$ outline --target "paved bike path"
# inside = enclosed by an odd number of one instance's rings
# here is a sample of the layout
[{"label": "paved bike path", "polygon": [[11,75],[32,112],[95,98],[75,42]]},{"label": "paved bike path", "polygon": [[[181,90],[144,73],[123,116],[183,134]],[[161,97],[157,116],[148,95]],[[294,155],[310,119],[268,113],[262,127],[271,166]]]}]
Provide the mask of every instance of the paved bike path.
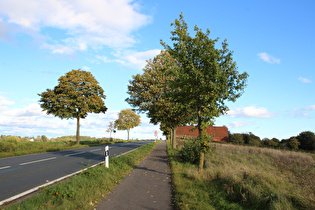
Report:
[{"label": "paved bike path", "polygon": [[173,209],[172,200],[171,177],[171,172],[168,164],[166,148],[166,142],[162,141],[147,157],[147,158],[140,163],[115,189],[96,207],[97,210],[108,209],[117,209],[121,210],[126,209],[161,209],[165,210],[169,209]]}]

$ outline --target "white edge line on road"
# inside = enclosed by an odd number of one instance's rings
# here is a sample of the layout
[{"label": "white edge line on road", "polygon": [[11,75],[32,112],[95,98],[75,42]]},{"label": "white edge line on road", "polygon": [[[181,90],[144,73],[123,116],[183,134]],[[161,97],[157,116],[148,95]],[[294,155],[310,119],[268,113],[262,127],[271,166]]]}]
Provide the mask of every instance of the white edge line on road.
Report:
[{"label": "white edge line on road", "polygon": [[19,164],[20,165],[25,165],[35,163],[49,160],[56,159],[56,157],[51,157],[53,158],[42,159],[34,161],[27,162]]},{"label": "white edge line on road", "polygon": [[[99,163],[93,165],[88,168],[83,169],[68,175],[62,177],[52,181],[36,187],[19,194],[11,197],[2,201],[0,201],[0,206],[7,202],[8,202],[12,201],[29,194],[38,190],[41,188],[48,186],[67,178],[82,172],[87,170],[87,169],[95,167],[99,165],[104,164],[105,161],[103,161]],[[118,157],[129,153],[139,148],[135,148],[135,149],[129,151],[118,155],[112,158]]]},{"label": "white edge line on road", "polygon": [[6,169],[12,167],[10,166],[3,166],[5,167],[0,167],[0,171],[2,169]]},{"label": "white edge line on road", "polygon": [[64,155],[67,157],[72,156],[79,154],[86,153],[84,152],[76,152],[78,153],[73,153],[68,155]]}]

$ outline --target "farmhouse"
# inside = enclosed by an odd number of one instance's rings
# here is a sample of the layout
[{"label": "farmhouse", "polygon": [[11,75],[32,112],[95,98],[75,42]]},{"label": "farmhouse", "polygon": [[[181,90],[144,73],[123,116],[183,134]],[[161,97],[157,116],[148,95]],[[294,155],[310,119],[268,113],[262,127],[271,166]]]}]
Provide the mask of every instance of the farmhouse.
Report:
[{"label": "farmhouse", "polygon": [[[206,130],[207,134],[209,134],[213,136],[212,140],[214,141],[223,142],[227,142],[229,141],[229,137],[227,127],[223,126],[214,126],[210,125]],[[177,127],[176,132],[176,138],[181,138],[190,137],[197,138],[198,134],[198,129],[191,131],[195,126],[183,126],[181,127]]]}]

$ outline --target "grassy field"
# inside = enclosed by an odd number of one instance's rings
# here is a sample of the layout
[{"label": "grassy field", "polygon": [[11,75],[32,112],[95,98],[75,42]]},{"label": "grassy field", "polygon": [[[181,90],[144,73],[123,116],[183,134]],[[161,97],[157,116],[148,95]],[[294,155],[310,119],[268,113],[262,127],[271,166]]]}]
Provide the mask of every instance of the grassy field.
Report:
[{"label": "grassy field", "polygon": [[136,150],[120,157],[110,159],[110,167],[106,168],[102,165],[94,168],[90,168],[80,174],[74,176],[70,179],[62,182],[53,186],[42,189],[40,193],[22,202],[14,204],[5,208],[6,209],[84,209],[92,209],[119,183],[123,180],[125,176],[129,174],[156,146],[159,142],[157,141],[143,146]]},{"label": "grassy field", "polygon": [[7,157],[17,156],[29,154],[57,151],[93,146],[108,144],[123,142],[127,141],[109,139],[107,138],[98,138],[88,137],[84,136],[80,137],[80,144],[78,145],[75,144],[75,136],[66,136],[60,137],[43,142],[39,139],[34,141],[30,141],[26,138],[22,138],[15,136],[0,137],[0,158]]},{"label": "grassy field", "polygon": [[310,154],[246,146],[239,146],[228,144],[214,144],[211,145],[211,151],[205,156],[205,166],[203,176],[199,175],[197,166],[192,164],[182,162],[176,150],[168,149],[173,175],[173,182],[175,189],[174,199],[179,209],[315,209],[315,167],[314,154]]}]

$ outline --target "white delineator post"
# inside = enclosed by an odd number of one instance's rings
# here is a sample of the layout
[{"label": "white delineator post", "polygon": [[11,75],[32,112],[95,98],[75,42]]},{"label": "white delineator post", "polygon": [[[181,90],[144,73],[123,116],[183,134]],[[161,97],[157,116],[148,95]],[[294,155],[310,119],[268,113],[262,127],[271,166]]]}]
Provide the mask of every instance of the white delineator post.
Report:
[{"label": "white delineator post", "polygon": [[109,168],[109,148],[107,145],[105,148],[105,167],[108,168]]}]

